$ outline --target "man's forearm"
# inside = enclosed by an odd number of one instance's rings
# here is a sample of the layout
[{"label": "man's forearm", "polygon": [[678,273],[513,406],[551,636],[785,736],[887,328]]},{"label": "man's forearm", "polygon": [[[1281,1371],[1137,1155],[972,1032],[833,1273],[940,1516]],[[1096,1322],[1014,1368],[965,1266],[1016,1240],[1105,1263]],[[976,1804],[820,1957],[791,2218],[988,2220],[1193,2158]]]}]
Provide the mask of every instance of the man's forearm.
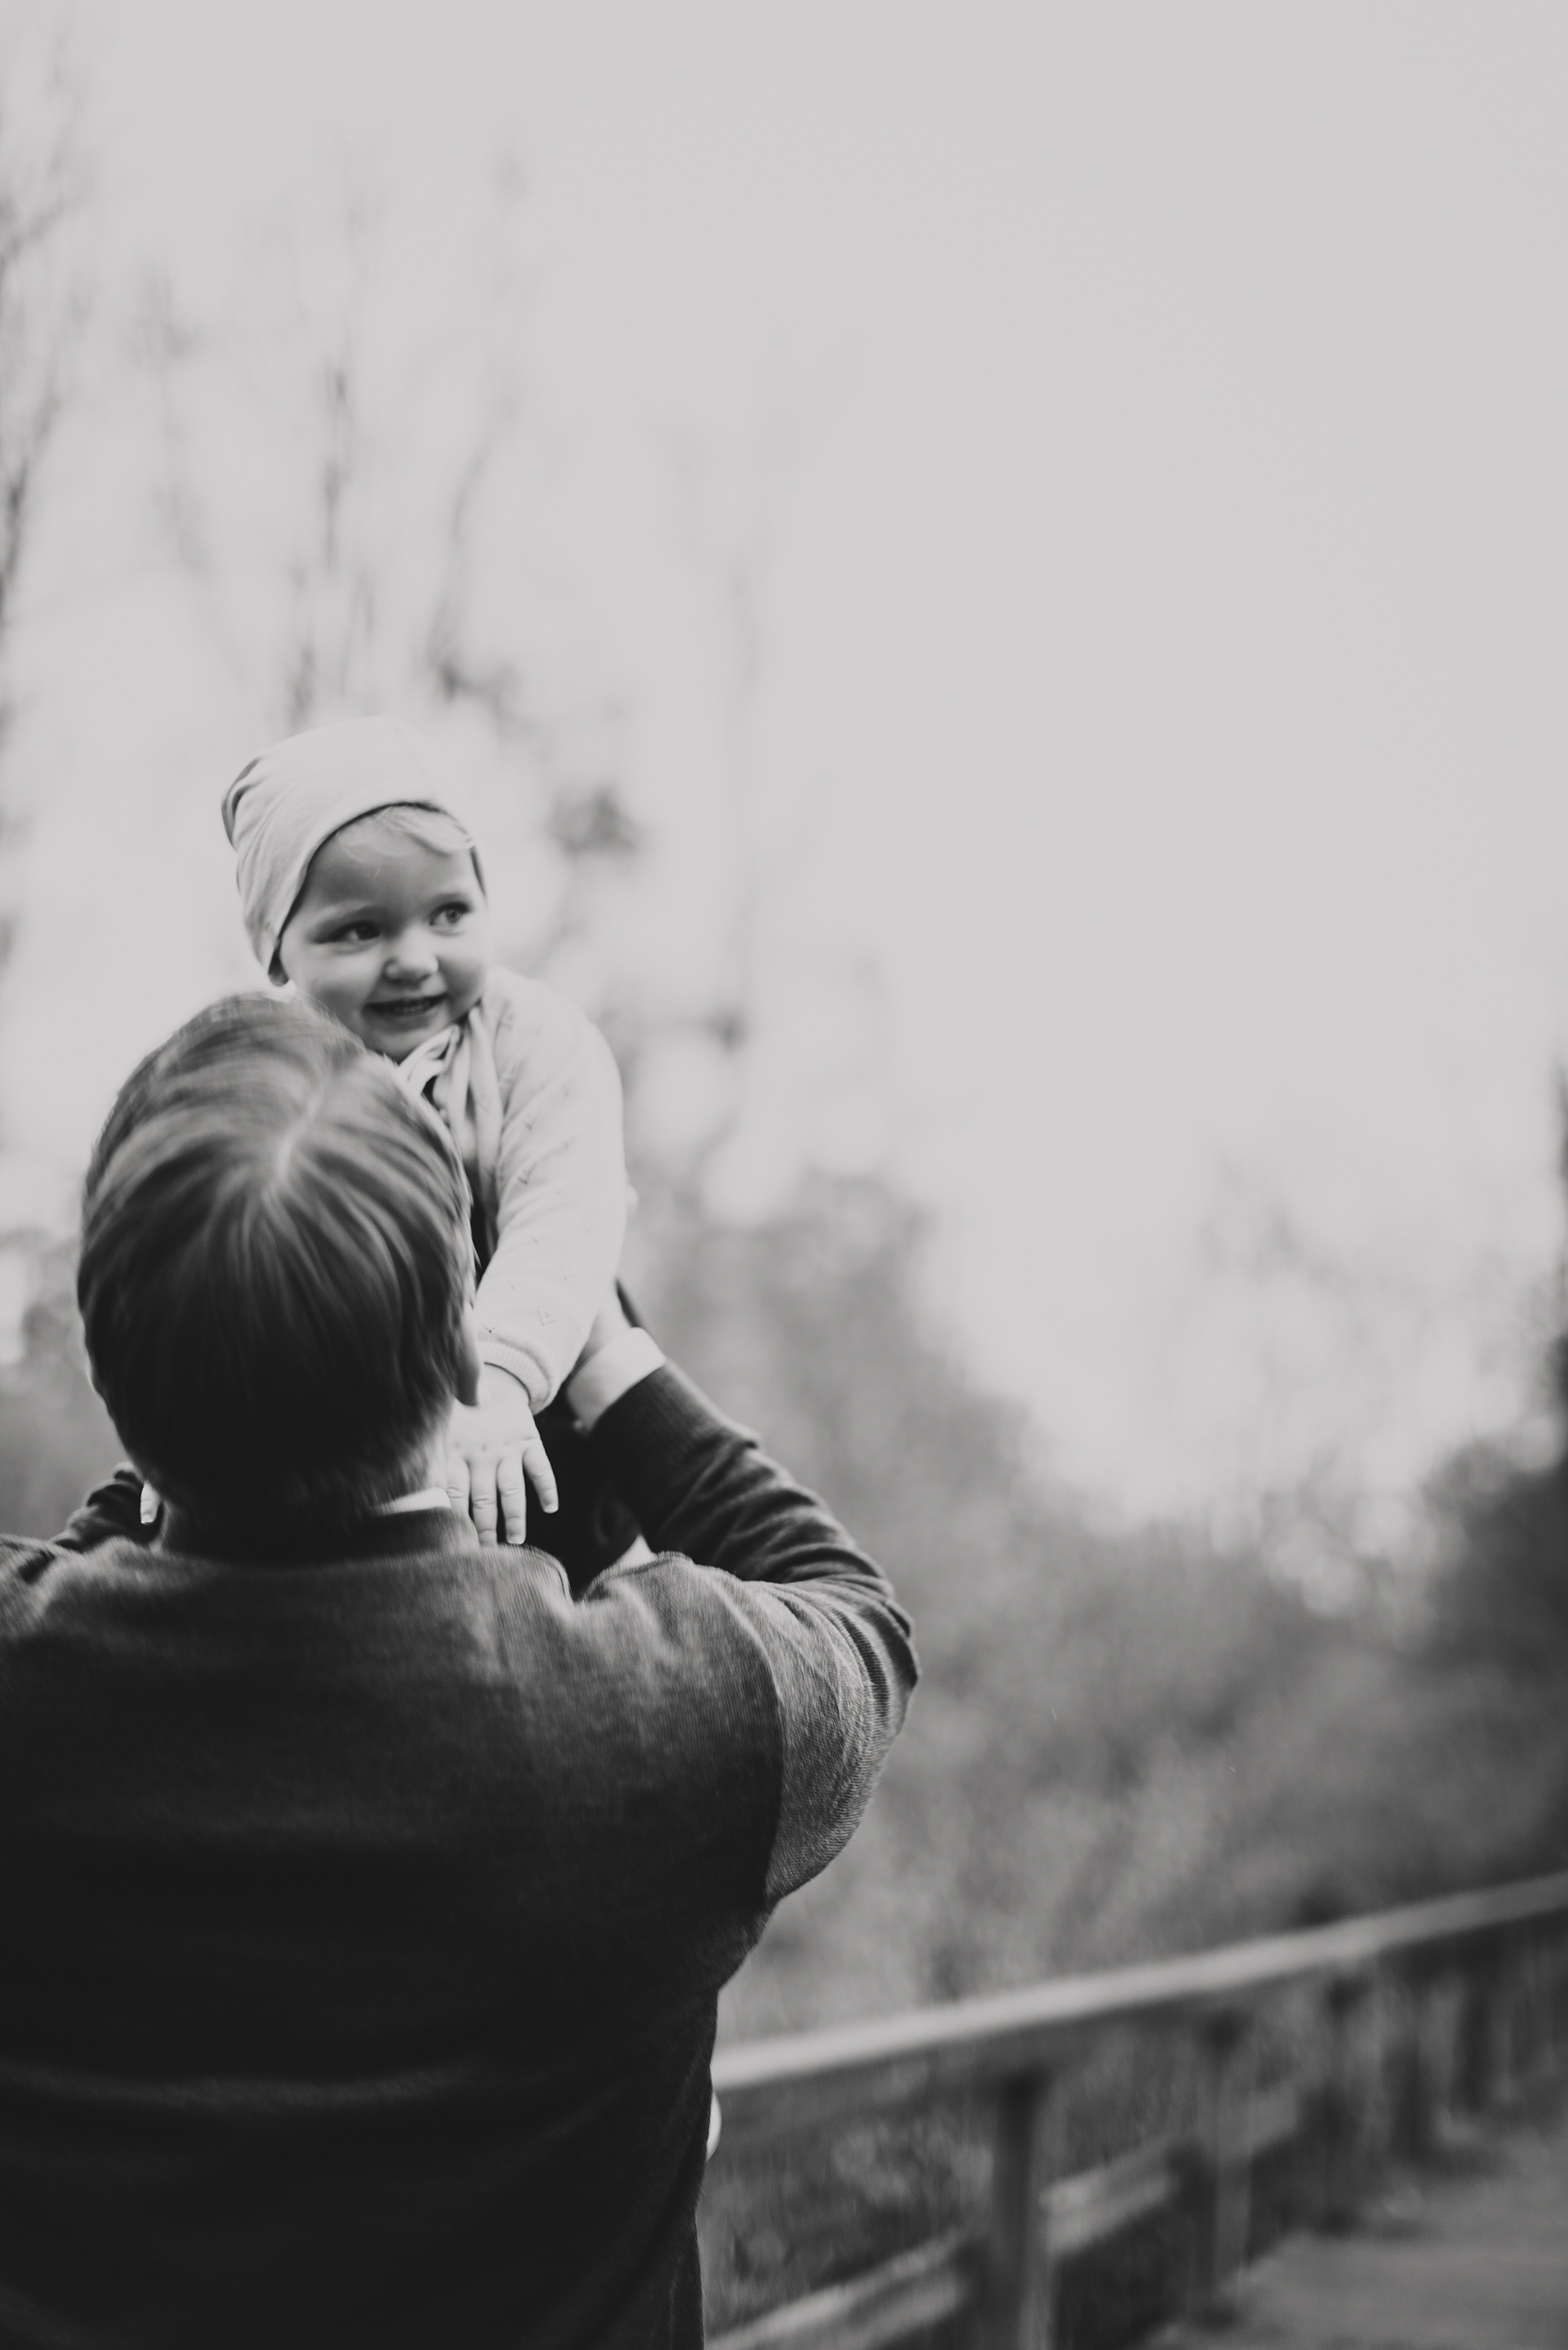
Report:
[{"label": "man's forearm", "polygon": [[747,1587],[741,1605],[768,1659],[778,1708],[781,1772],[779,1814],[766,1876],[767,1899],[774,1901],[825,1866],[854,1830],[919,1678],[910,1627],[887,1578],[822,1505],[761,1452],[753,1437],[720,1415],[680,1373],[665,1365],[637,1380],[606,1409],[589,1438],[600,1469],[636,1513],[649,1544],[735,1575]]},{"label": "man's forearm", "polygon": [[587,1440],[598,1468],[631,1509],[653,1549],[675,1551],[745,1580],[795,1584],[827,1578],[846,1581],[892,1599],[889,1582],[820,1502],[762,1453],[753,1435],[722,1416],[679,1370],[667,1363],[637,1381],[597,1420]]}]

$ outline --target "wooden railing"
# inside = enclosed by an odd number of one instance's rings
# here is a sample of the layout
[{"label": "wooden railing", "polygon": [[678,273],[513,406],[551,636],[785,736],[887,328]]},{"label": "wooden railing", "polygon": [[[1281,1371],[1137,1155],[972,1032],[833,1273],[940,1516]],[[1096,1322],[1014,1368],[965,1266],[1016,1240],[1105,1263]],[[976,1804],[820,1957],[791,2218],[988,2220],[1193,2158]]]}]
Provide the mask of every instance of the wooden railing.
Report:
[{"label": "wooden railing", "polygon": [[[737,2046],[719,2053],[712,2072],[722,2116],[722,2162],[807,2134],[961,2105],[981,2109],[992,2147],[988,2207],[981,2223],[919,2244],[867,2274],[833,2285],[711,2339],[714,2350],[877,2350],[948,2323],[979,2350],[1044,2350],[1054,2340],[1061,2274],[1073,2257],[1164,2212],[1179,2221],[1183,2257],[1171,2295],[1192,2314],[1222,2314],[1247,2254],[1253,2174],[1262,2159],[1294,2150],[1312,2175],[1305,2204],[1322,2224],[1350,2220],[1374,2154],[1364,2122],[1374,2099],[1366,2044],[1374,2040],[1385,2148],[1414,2161],[1432,2152],[1448,2106],[1481,2112],[1557,2058],[1568,1970],[1568,1874],[1164,1961],[1073,1979],[863,2024]],[[1063,2087],[1098,2040],[1127,2028],[1187,2035],[1199,2065],[1189,2128],[1077,2177],[1058,2177]],[[1320,2020],[1292,2071],[1258,2088],[1252,2057],[1270,2006],[1303,1993],[1318,2003]]]}]

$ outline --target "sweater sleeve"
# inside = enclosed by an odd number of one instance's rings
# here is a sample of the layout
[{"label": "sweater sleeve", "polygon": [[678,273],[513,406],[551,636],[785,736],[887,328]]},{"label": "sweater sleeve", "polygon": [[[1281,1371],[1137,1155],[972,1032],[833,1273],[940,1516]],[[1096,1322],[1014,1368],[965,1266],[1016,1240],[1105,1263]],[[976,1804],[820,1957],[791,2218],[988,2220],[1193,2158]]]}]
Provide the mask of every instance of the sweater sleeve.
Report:
[{"label": "sweater sleeve", "polygon": [[55,1538],[55,1547],[83,1553],[114,1538],[125,1537],[144,1543],[151,1541],[155,1527],[141,1522],[140,1509],[143,1482],[140,1472],[129,1463],[119,1463],[106,1482],[92,1490]]},{"label": "sweater sleeve", "polygon": [[781,1780],[777,1825],[766,1875],[766,1898],[773,1903],[818,1872],[842,1848],[863,1814],[919,1675],[910,1627],[888,1581],[818,1501],[763,1454],[753,1436],[725,1419],[671,1366],[652,1372],[606,1410],[587,1439],[598,1466],[630,1506],[654,1549],[682,1554],[737,1579],[735,1604],[765,1657],[777,1705]]},{"label": "sweater sleeve", "polygon": [[619,1075],[605,1038],[576,1006],[543,984],[505,973],[494,991],[493,1046],[502,1118],[496,1172],[496,1247],[478,1287],[476,1305],[482,1358],[519,1378],[535,1412],[552,1399],[578,1356],[594,1314],[614,1279],[625,1232],[628,1194]]}]

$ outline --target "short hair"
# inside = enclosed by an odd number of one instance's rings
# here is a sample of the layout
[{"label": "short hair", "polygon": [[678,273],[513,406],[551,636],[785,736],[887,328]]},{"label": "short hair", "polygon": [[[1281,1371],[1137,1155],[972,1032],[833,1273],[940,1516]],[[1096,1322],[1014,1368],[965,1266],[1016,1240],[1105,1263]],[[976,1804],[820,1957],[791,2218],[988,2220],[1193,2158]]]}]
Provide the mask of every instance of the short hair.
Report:
[{"label": "short hair", "polygon": [[244,994],[201,1013],[141,1063],[121,1089],[96,1145],[86,1179],[78,1293],[93,1374],[123,1443],[159,1492],[204,1522],[242,1519],[254,1527],[354,1519],[395,1496],[416,1449],[431,1439],[461,1381],[472,1258],[465,1177],[442,1123],[338,1023],[306,1003]]}]

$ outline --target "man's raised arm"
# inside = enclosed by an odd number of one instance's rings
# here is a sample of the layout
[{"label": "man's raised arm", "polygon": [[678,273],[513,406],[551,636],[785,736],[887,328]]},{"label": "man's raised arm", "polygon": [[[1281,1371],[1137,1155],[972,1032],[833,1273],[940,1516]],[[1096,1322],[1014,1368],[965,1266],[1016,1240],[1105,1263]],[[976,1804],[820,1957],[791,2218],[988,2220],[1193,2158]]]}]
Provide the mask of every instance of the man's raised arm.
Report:
[{"label": "man's raised arm", "polygon": [[617,1308],[601,1323],[566,1390],[603,1473],[633,1511],[651,1547],[726,1573],[744,1587],[735,1599],[767,1656],[778,1704],[784,1752],[780,1817],[767,1877],[767,1898],[775,1900],[825,1866],[853,1832],[906,1710],[919,1673],[909,1625],[888,1579],[818,1501],[763,1454],[753,1436],[722,1415],[662,1355],[646,1332],[629,1328]]}]

